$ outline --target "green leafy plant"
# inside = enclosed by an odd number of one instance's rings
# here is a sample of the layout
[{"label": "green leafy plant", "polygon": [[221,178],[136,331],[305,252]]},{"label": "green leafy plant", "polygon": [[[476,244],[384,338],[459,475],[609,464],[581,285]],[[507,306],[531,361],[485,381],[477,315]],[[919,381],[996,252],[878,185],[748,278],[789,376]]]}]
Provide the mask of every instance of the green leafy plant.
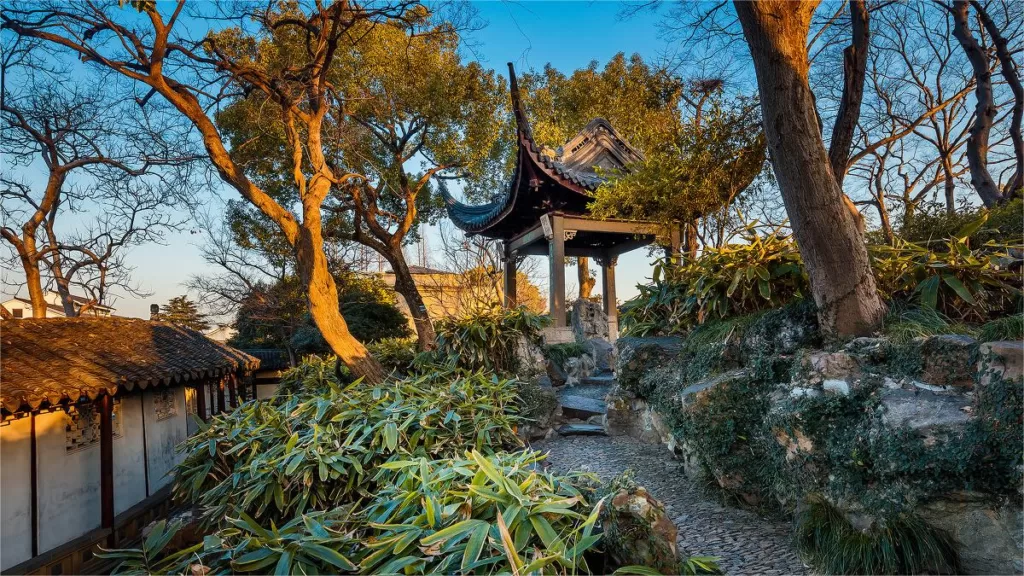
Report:
[{"label": "green leafy plant", "polygon": [[1019,313],[991,321],[981,326],[978,337],[980,341],[985,342],[1007,340],[1024,340],[1024,313]]},{"label": "green leafy plant", "polygon": [[584,355],[587,351],[582,344],[577,342],[559,343],[558,344],[546,345],[541,348],[546,359],[563,368],[566,360]]},{"label": "green leafy plant", "polygon": [[142,547],[137,549],[107,549],[101,548],[95,555],[100,558],[120,561],[112,574],[165,574],[177,572],[177,568],[184,559],[185,563],[194,554],[204,548],[202,544],[194,545],[169,554],[165,552],[168,546],[176,537],[181,527],[178,523],[169,524],[164,520],[160,520],[154,524],[149,534],[142,542]]},{"label": "green leafy plant", "polygon": [[805,556],[816,569],[828,574],[890,574],[959,573],[959,559],[955,543],[949,535],[926,524],[916,517],[905,514],[885,519],[877,519],[865,530],[856,529],[839,510],[819,495],[811,495],[797,520],[796,537],[798,545]]},{"label": "green leafy plant", "polygon": [[372,355],[388,370],[401,374],[406,374],[412,371],[416,355],[416,340],[411,338],[386,338],[370,344],[368,348]]},{"label": "green leafy plant", "polygon": [[248,402],[233,412],[216,416],[184,444],[185,458],[175,469],[174,497],[201,506],[207,523],[244,511],[258,521],[290,519],[309,510],[323,510],[364,496],[377,466],[389,460],[412,456],[447,457],[471,448],[487,452],[520,443],[514,433],[517,383],[478,373],[438,372],[370,387],[358,381],[343,387],[321,364],[312,364],[297,372],[313,382],[320,393],[280,396],[273,402]]},{"label": "green leafy plant", "polygon": [[430,354],[417,360],[420,367],[435,363],[453,367],[457,366],[469,370],[488,370],[500,373],[515,373],[517,368],[516,348],[521,339],[539,343],[540,331],[550,323],[550,319],[532,312],[525,307],[506,309],[496,306],[459,318],[447,318],[439,320],[435,327],[437,333],[436,350]]},{"label": "green leafy plant", "polygon": [[897,239],[892,246],[885,245],[871,247],[872,263],[878,288],[887,298],[897,298],[916,303],[925,308],[936,309],[946,316],[958,320],[980,321],[1001,316],[1015,309],[1021,294],[1021,274],[1008,269],[1000,261],[1009,258],[1008,251],[1012,246],[989,243],[972,250],[967,239],[987,221],[987,214],[966,224],[954,235],[944,240],[940,249]]},{"label": "green leafy plant", "polygon": [[947,334],[960,334],[969,335],[973,333],[973,329],[965,324],[953,321],[934,308],[912,306],[894,305],[885,318],[881,332],[892,342],[896,344],[907,344],[916,338]]}]

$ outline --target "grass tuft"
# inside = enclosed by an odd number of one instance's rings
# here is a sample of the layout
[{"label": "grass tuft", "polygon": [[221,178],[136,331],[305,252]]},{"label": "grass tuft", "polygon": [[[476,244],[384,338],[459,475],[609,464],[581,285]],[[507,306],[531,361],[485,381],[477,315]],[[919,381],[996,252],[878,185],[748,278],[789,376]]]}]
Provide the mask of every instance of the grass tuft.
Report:
[{"label": "grass tuft", "polygon": [[979,333],[979,341],[983,342],[1013,340],[1024,340],[1024,313],[1020,313],[993,320],[981,326]]}]

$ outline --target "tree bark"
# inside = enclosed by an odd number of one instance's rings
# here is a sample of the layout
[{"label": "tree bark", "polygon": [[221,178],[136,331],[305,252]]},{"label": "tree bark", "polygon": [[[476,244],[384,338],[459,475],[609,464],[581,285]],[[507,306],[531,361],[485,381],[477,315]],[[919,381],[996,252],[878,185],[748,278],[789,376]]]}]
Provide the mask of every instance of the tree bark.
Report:
[{"label": "tree bark", "polygon": [[27,261],[25,256],[21,256],[24,270],[26,277],[26,283],[32,308],[33,318],[45,318],[47,311],[47,305],[44,291],[42,290],[41,275],[38,265]]},{"label": "tree bark", "polygon": [[427,309],[403,255],[399,249],[397,258],[394,253],[389,254],[389,260],[396,278],[395,289],[404,299],[409,309],[415,325],[417,334],[417,350],[424,351],[435,349],[436,334],[429,316]]},{"label": "tree bark", "polygon": [[992,207],[1002,199],[1002,195],[988,168],[989,135],[994,122],[997,111],[994,101],[991,75],[987,54],[974,37],[969,25],[969,0],[954,0],[952,11],[954,23],[953,35],[959,42],[971,65],[976,83],[975,95],[976,99],[975,117],[967,142],[967,154],[972,183],[986,207]]},{"label": "tree bark", "polygon": [[838,185],[842,189],[844,180],[849,164],[849,156],[856,127],[858,123],[863,97],[869,46],[869,14],[864,0],[851,0],[849,4],[852,23],[852,43],[844,51],[844,87],[839,107],[832,132],[829,150],[829,162]]},{"label": "tree bark", "polygon": [[1012,56],[1006,39],[996,25],[980,2],[976,0],[971,0],[971,4],[978,14],[996,49],[996,54],[1000,64],[1002,74],[1014,96],[1010,131],[1010,135],[1015,155],[1015,170],[1003,192],[1004,198],[1010,198],[1021,194],[1024,183],[1024,138],[1022,138],[1022,119],[1024,119],[1024,88],[1014,60]]},{"label": "tree bark", "polygon": [[951,215],[955,213],[955,182],[953,172],[952,161],[947,154],[943,156],[942,163],[944,178],[943,184],[944,188],[944,195],[946,207],[946,212]]},{"label": "tree bark", "polygon": [[326,256],[324,252],[320,218],[320,205],[317,201],[315,206],[304,206],[303,223],[299,228],[294,244],[298,275],[307,289],[307,296],[311,316],[332,350],[356,377],[361,377],[369,383],[382,382],[386,377],[386,372],[378,361],[372,357],[364,346],[352,336],[340,311],[338,293],[335,281],[330,273]]},{"label": "tree bark", "polygon": [[596,283],[596,279],[591,276],[589,268],[589,259],[585,257],[579,257],[577,260],[577,266],[579,290],[579,299],[587,299],[591,298],[593,289]]},{"label": "tree bark", "polygon": [[737,0],[735,6],[751,51],[758,83],[765,129],[774,170],[801,255],[808,273],[822,331],[829,335],[862,335],[871,333],[881,322],[886,310],[877,292],[862,234],[858,229],[854,217],[844,206],[844,197],[832,172],[816,118],[813,96],[808,83],[809,61],[806,45],[811,19],[818,1],[790,2],[783,0],[748,2]]}]

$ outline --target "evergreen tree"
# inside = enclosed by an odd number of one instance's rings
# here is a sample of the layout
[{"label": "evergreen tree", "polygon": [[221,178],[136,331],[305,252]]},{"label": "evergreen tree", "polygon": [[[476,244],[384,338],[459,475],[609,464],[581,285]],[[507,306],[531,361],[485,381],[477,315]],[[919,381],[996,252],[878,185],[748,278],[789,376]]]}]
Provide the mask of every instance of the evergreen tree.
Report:
[{"label": "evergreen tree", "polygon": [[205,316],[198,309],[196,303],[188,299],[187,295],[183,295],[170,299],[167,304],[163,305],[157,319],[161,321],[170,323],[181,327],[203,332],[209,329],[210,325]]}]

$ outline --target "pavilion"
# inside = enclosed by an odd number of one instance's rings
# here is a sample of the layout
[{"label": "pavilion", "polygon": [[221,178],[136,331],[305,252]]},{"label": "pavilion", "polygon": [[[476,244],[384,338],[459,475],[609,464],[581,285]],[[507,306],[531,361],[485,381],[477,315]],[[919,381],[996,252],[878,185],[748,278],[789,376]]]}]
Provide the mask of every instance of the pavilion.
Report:
[{"label": "pavilion", "polygon": [[[554,329],[547,334],[549,343],[572,340],[565,313],[565,257],[591,257],[602,267],[603,308],[608,317],[610,341],[617,337],[618,325],[615,291],[615,268],[618,255],[651,244],[656,238],[658,227],[654,222],[599,219],[591,217],[588,205],[593,199],[593,193],[605,179],[597,171],[628,171],[629,165],[643,159],[643,154],[624,140],[606,119],[598,118],[591,120],[581,132],[557,150],[546,150],[535,142],[521,99],[513,65],[509,63],[512,106],[517,128],[517,157],[509,187],[486,205],[468,205],[446,196],[448,214],[456,226],[467,233],[501,240],[503,245],[505,306],[514,306],[516,301],[516,260],[523,256],[548,254],[550,270],[550,308]],[[671,253],[678,254],[680,239],[679,229],[669,233]]]}]

